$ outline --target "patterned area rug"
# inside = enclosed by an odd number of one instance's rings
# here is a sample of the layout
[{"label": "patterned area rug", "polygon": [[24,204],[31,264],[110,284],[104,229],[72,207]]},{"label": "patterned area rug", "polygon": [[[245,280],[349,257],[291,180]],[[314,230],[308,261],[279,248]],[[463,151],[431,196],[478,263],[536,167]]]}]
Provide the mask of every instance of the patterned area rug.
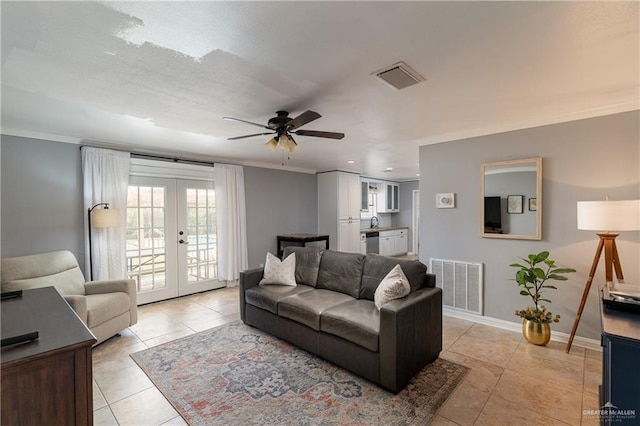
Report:
[{"label": "patterned area rug", "polygon": [[361,378],[272,336],[238,322],[208,330],[133,354],[132,357],[187,422],[192,425],[262,424],[267,425],[383,425],[428,424],[441,405],[466,375],[467,368],[442,359],[437,360],[423,369],[401,393],[394,395]]}]

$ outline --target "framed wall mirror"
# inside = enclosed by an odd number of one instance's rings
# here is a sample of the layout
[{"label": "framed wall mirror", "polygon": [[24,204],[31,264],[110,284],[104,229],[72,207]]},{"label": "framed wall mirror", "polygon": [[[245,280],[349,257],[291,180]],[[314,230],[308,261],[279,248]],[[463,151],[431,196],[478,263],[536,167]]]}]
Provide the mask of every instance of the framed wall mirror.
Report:
[{"label": "framed wall mirror", "polygon": [[487,238],[542,240],[542,157],[484,163],[481,167],[480,214],[480,222],[481,236]]}]

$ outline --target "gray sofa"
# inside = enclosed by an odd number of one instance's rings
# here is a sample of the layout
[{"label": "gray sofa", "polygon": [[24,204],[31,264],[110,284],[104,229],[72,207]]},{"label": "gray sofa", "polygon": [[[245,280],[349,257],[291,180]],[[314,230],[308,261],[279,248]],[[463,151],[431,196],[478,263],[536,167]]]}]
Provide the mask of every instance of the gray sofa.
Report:
[{"label": "gray sofa", "polygon": [[[426,272],[426,266],[419,261],[401,260],[373,254],[367,255],[330,251],[315,247],[287,247],[284,252],[285,259],[292,252],[296,253],[296,286],[270,285],[259,285],[263,275],[263,268],[242,271],[240,275],[240,309],[243,322],[283,339],[357,374],[394,393],[400,392],[414,375],[437,358],[442,348],[442,290],[435,287],[435,276]],[[410,295],[384,304],[378,312],[373,300],[376,288],[389,271],[397,264],[401,265],[411,287]]]},{"label": "gray sofa", "polygon": [[110,280],[86,282],[73,253],[67,250],[2,259],[1,264],[1,292],[54,286],[98,340],[95,346],[137,322],[137,297],[135,281],[130,279]]}]

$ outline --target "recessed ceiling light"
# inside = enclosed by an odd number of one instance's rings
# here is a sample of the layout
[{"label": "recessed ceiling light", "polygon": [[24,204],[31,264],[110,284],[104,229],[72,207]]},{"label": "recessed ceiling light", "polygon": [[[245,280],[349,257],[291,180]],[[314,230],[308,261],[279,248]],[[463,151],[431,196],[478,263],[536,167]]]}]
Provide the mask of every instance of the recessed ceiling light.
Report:
[{"label": "recessed ceiling light", "polygon": [[416,176],[420,176],[420,173],[417,173]]},{"label": "recessed ceiling light", "polygon": [[353,164],[357,161],[353,160],[348,160],[347,163],[349,164]]},{"label": "recessed ceiling light", "polygon": [[392,167],[388,167],[384,170],[388,171],[392,171],[394,169]]}]

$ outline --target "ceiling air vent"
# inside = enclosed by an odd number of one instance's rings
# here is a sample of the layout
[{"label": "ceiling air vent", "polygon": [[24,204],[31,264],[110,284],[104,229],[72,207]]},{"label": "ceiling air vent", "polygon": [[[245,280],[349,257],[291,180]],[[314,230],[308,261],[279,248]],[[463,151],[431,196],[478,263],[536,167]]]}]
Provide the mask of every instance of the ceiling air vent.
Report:
[{"label": "ceiling air vent", "polygon": [[425,80],[422,76],[412,69],[404,62],[399,62],[391,66],[372,73],[382,80],[386,84],[395,89],[399,90],[416,84]]}]

